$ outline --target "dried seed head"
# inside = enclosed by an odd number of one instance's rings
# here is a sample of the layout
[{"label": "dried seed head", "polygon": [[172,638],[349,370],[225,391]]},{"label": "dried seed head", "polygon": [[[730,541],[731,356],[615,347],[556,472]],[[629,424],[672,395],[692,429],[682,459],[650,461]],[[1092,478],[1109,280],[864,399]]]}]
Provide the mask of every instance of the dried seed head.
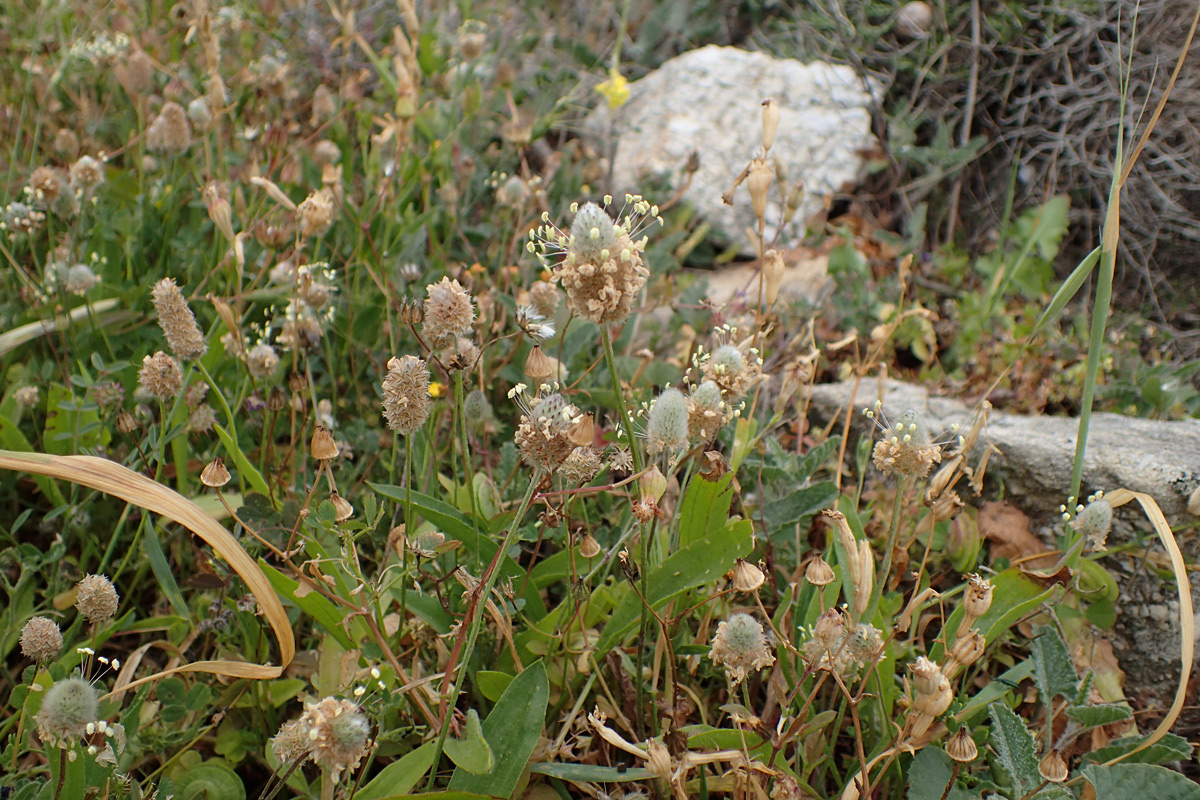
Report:
[{"label": "dried seed head", "polygon": [[181,359],[196,360],[207,352],[207,343],[196,322],[195,317],[181,291],[173,278],[165,278],[156,283],[152,291],[152,300],[158,314],[158,321],[172,350]]},{"label": "dried seed head", "polygon": [[88,724],[96,721],[99,711],[97,690],[85,679],[72,677],[58,681],[46,691],[41,708],[35,718],[40,735],[49,742],[66,747],[83,735]]},{"label": "dried seed head", "polygon": [[429,373],[425,360],[407,354],[399,358],[394,357],[388,361],[388,371],[382,383],[383,399],[383,413],[389,428],[404,436],[409,436],[424,424],[431,410],[431,402],[429,388]]},{"label": "dried seed head", "polygon": [[318,426],[313,435],[310,442],[310,456],[319,461],[328,461],[336,458],[338,454],[338,448],[331,433],[327,428]]},{"label": "dried seed head", "polygon": [[762,570],[756,565],[744,559],[738,558],[734,569],[733,586],[736,591],[747,593],[757,592],[765,581],[765,576]]},{"label": "dried seed head", "polygon": [[1038,769],[1041,778],[1050,783],[1061,783],[1066,780],[1069,774],[1068,764],[1062,754],[1056,750],[1052,750],[1039,762]]},{"label": "dried seed head", "polygon": [[600,471],[603,465],[599,452],[592,446],[577,446],[567,458],[559,469],[559,473],[567,485],[585,485],[591,482]]},{"label": "dried seed head", "polygon": [[111,581],[106,576],[88,574],[78,585],[75,605],[79,612],[90,622],[98,624],[106,622],[116,614],[119,602],[119,597]]},{"label": "dried seed head", "polygon": [[639,496],[644,500],[656,503],[661,499],[668,485],[667,479],[656,465],[652,465],[638,480],[639,490]]},{"label": "dried seed head", "polygon": [[297,208],[301,234],[304,238],[323,235],[332,224],[334,209],[334,197],[332,191],[328,188],[324,188],[309,195]]},{"label": "dried seed head", "polygon": [[63,178],[61,173],[56,169],[46,166],[42,166],[35,169],[29,178],[29,185],[33,192],[33,196],[36,201],[49,204],[57,200],[62,191],[63,185]]},{"label": "dried seed head", "polygon": [[822,587],[831,583],[837,578],[831,566],[819,555],[811,560],[806,568],[805,578],[811,584]]},{"label": "dried seed head", "polygon": [[554,284],[543,281],[537,281],[530,287],[528,300],[538,313],[547,318],[552,317],[556,311],[562,295],[559,290]]},{"label": "dried seed head", "polygon": [[976,630],[968,630],[957,638],[951,650],[943,671],[951,675],[956,673],[962,667],[971,665],[981,657],[986,649],[986,638]]},{"label": "dried seed head", "polygon": [[594,417],[590,412],[579,416],[572,424],[568,430],[568,438],[575,444],[580,447],[591,446],[595,441],[595,430]]},{"label": "dried seed head", "polygon": [[342,522],[347,520],[353,516],[354,510],[351,504],[335,490],[330,492],[329,499],[334,508],[336,522]]},{"label": "dried seed head", "polygon": [[427,285],[427,297],[423,309],[424,314],[423,331],[431,346],[436,348],[448,346],[458,338],[469,332],[474,318],[474,309],[472,299],[456,279],[443,278],[439,283]]},{"label": "dried seed head", "polygon": [[279,362],[279,357],[274,347],[268,343],[262,342],[253,347],[247,352],[245,360],[250,375],[256,379],[261,380],[271,376]]},{"label": "dried seed head", "polygon": [[67,157],[74,157],[78,152],[80,145],[78,138],[74,132],[65,128],[57,130],[53,143],[53,149],[58,153]]},{"label": "dried seed head", "polygon": [[535,345],[531,350],[526,360],[524,369],[526,374],[535,386],[545,383],[554,375],[555,369],[549,358],[544,352],[540,345]]},{"label": "dried seed head", "polygon": [[118,414],[116,420],[116,426],[119,432],[124,434],[128,434],[138,429],[139,425],[134,415],[128,411],[123,409]]},{"label": "dried seed head", "polygon": [[946,677],[937,664],[922,656],[911,666],[914,687],[913,710],[930,718],[939,716],[947,710],[953,700],[953,691]]},{"label": "dried seed head", "polygon": [[720,622],[712,643],[710,657],[714,663],[724,668],[734,684],[740,683],[748,675],[773,664],[775,657],[768,645],[768,641],[762,626],[757,620],[747,614],[735,613],[728,620]]},{"label": "dried seed head", "polygon": [[961,727],[948,741],[945,748],[947,754],[955,761],[959,763],[970,763],[978,757],[978,748],[965,727]]},{"label": "dried seed head", "polygon": [[60,654],[63,646],[63,639],[58,625],[47,617],[34,616],[22,628],[19,641],[22,653],[27,657],[40,663],[52,660]]},{"label": "dried seed head", "polygon": [[769,98],[762,102],[762,124],[763,128],[762,137],[762,144],[764,152],[770,149],[773,144],[778,127],[780,118],[780,110],[778,105],[773,99]]},{"label": "dried seed head", "polygon": [[139,373],[139,387],[161,401],[165,402],[178,394],[182,387],[182,370],[178,361],[173,357],[159,350],[152,356],[144,356],[143,365]]},{"label": "dried seed head", "polygon": [[663,452],[672,453],[687,448],[689,423],[688,404],[682,393],[677,388],[668,388],[661,393],[652,406],[650,411],[645,435],[647,450],[652,456]]},{"label": "dried seed head", "polygon": [[94,188],[104,181],[104,169],[102,164],[90,156],[85,155],[78,159],[70,168],[70,182],[73,187],[86,192]]},{"label": "dried seed head", "polygon": [[902,37],[910,39],[923,39],[929,37],[929,28],[933,20],[933,13],[929,4],[920,0],[915,0],[904,5],[896,15],[894,24],[896,33]]},{"label": "dried seed head", "polygon": [[515,441],[525,462],[548,472],[552,472],[560,467],[577,447],[569,438],[569,432],[579,413],[578,409],[556,393],[545,396],[536,402],[522,417],[515,435]]},{"label": "dried seed head", "polygon": [[940,494],[931,506],[931,515],[935,523],[955,519],[964,507],[964,503],[956,491],[950,490]]},{"label": "dried seed head", "polygon": [[146,146],[151,152],[172,153],[182,153],[191,146],[191,132],[186,112],[177,102],[169,101],[163,105],[159,114],[147,129],[146,136]]},{"label": "dried seed head", "polygon": [[993,586],[990,581],[977,574],[969,574],[968,583],[964,596],[963,604],[965,613],[973,619],[977,619],[987,613],[992,601],[993,591]]},{"label": "dried seed head", "polygon": [[371,725],[359,707],[350,701],[327,697],[319,702],[307,704],[305,713],[298,719],[284,724],[272,741],[272,750],[281,763],[291,764],[311,759],[317,766],[329,772],[335,781],[343,770],[355,768],[369,748]]},{"label": "dried seed head", "polygon": [[148,55],[143,50],[137,50],[124,62],[118,70],[118,76],[123,86],[131,93],[144,93],[153,86],[154,68]]},{"label": "dried seed head", "polygon": [[585,558],[593,558],[601,553],[601,548],[597,540],[588,532],[579,541],[579,554]]},{"label": "dried seed head", "polygon": [[231,476],[222,459],[218,457],[209,462],[202,471],[200,478],[201,482],[205,485],[214,488],[219,488],[225,485],[231,480]]},{"label": "dried seed head", "polygon": [[777,299],[785,269],[785,264],[782,256],[776,249],[770,249],[765,254],[763,260],[763,278],[764,282],[763,293],[763,300],[768,309]]},{"label": "dried seed head", "polygon": [[762,159],[755,159],[751,164],[746,182],[747,188],[750,194],[752,206],[756,218],[760,220],[765,218],[767,201],[770,184],[774,173],[767,162]]},{"label": "dried seed head", "polygon": [[13,391],[13,398],[17,405],[23,408],[31,408],[37,405],[39,397],[39,390],[37,386],[23,386]]},{"label": "dried seed head", "polygon": [[895,423],[883,426],[883,435],[873,450],[873,461],[877,468],[884,473],[915,477],[923,477],[928,474],[933,465],[941,461],[940,446],[931,441],[924,422],[913,410],[906,410]]},{"label": "dried seed head", "polygon": [[81,296],[99,284],[101,280],[88,265],[80,263],[68,267],[63,285],[64,290],[70,293]]},{"label": "dried seed head", "polygon": [[314,160],[319,164],[334,164],[341,159],[341,151],[335,143],[327,139],[319,140],[314,146],[313,151]]},{"label": "dried seed head", "polygon": [[458,48],[464,60],[471,61],[479,57],[482,53],[487,41],[487,26],[481,21],[472,19],[465,21],[458,31]]}]

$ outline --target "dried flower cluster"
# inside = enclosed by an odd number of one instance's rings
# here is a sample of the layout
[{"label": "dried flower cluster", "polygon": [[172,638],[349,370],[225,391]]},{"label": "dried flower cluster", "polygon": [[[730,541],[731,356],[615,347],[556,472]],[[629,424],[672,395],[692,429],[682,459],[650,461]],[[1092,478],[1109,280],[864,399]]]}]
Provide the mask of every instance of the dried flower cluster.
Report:
[{"label": "dried flower cluster", "polygon": [[356,704],[347,700],[328,697],[318,702],[306,704],[306,710],[302,716],[283,725],[271,742],[274,755],[282,763],[291,765],[298,761],[310,760],[319,767],[329,772],[336,780],[343,770],[354,769],[369,749],[371,726],[366,716]]},{"label": "dried flower cluster", "polygon": [[439,283],[427,285],[427,297],[424,303],[423,312],[424,316],[423,331],[431,347],[436,348],[450,347],[460,338],[469,332],[474,318],[474,308],[471,298],[457,280],[443,278]]},{"label": "dried flower cluster", "polygon": [[383,413],[389,428],[404,436],[410,435],[421,427],[429,416],[431,405],[429,389],[429,373],[425,360],[407,354],[399,358],[394,357],[388,361],[388,371],[382,383],[383,397]]},{"label": "dried flower cluster", "polygon": [[57,624],[46,617],[36,616],[30,619],[22,629],[20,636],[20,645],[22,653],[27,657],[39,662],[50,661],[59,655],[63,646],[63,638]]},{"label": "dried flower cluster", "polygon": [[191,133],[186,111],[177,103],[169,100],[163,106],[159,114],[146,131],[146,146],[150,151],[171,154],[185,152],[191,146]]},{"label": "dried flower cluster", "polygon": [[[527,406],[522,396],[520,402],[524,411],[514,439],[525,462],[546,472],[552,472],[561,467],[577,447],[569,436],[572,425],[580,416],[579,410],[559,394],[555,393],[536,400],[532,406]],[[514,391],[514,396],[520,396],[519,392]]]},{"label": "dried flower cluster", "polygon": [[881,403],[877,403],[874,410],[864,409],[864,415],[874,420],[882,430],[882,438],[876,443],[873,453],[873,462],[881,472],[916,478],[927,476],[933,465],[941,461],[941,446],[932,441],[923,420],[912,410],[906,410],[895,423],[890,423],[882,414]]},{"label": "dried flower cluster", "polygon": [[[550,223],[548,214],[543,215],[543,225],[530,233],[529,251],[547,257],[560,259],[553,267],[553,277],[566,293],[569,307],[577,314],[599,325],[619,324],[628,317],[635,299],[644,286],[649,273],[641,260],[647,238],[636,239],[647,219],[662,222],[657,209],[639,196],[626,195],[626,212],[618,213],[616,222],[605,208],[595,203],[572,204],[574,218],[568,234]],[[612,199],[605,197],[605,207]]]},{"label": "dried flower cluster", "polygon": [[752,673],[774,664],[775,656],[768,644],[768,640],[761,624],[748,614],[735,613],[728,620],[720,622],[712,643],[710,658],[725,669],[734,684],[739,683]]},{"label": "dried flower cluster", "polygon": [[182,370],[178,361],[173,357],[159,350],[152,356],[145,356],[138,380],[139,388],[161,401],[166,402],[178,394],[182,387],[183,379]]},{"label": "dried flower cluster", "polygon": [[76,609],[90,622],[98,624],[106,622],[114,616],[118,608],[119,598],[114,586],[108,578],[102,575],[88,575],[77,585]]}]

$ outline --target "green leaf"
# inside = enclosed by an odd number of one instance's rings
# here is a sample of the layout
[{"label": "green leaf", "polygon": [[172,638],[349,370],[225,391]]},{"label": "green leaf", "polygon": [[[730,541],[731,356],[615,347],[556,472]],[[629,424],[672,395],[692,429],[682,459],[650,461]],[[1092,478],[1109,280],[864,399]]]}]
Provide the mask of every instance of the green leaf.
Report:
[{"label": "green leaf", "polygon": [[1020,718],[1004,704],[997,702],[989,705],[989,712],[992,722],[990,740],[1000,766],[1012,782],[1016,790],[1015,796],[1022,796],[1042,783],[1039,773],[1033,738]]},{"label": "green leaf", "polygon": [[763,511],[769,537],[774,538],[780,531],[789,532],[792,527],[824,508],[831,506],[837,498],[838,493],[835,483],[823,481],[797,490],[783,499],[766,504]]},{"label": "green leaf", "polygon": [[[1176,734],[1166,734],[1156,742],[1124,759],[1122,763],[1164,764],[1175,761],[1185,760],[1191,757],[1193,748],[1186,740]],[[1145,740],[1145,736],[1124,737],[1104,747],[1087,754],[1082,758],[1086,762],[1103,763],[1126,754],[1138,747]]]},{"label": "green leaf", "polygon": [[1132,718],[1132,711],[1128,706],[1123,704],[1112,703],[1110,704],[1078,705],[1069,706],[1065,712],[1067,717],[1077,723],[1080,728],[1088,729],[1110,724]]},{"label": "green leaf", "polygon": [[686,493],[680,507],[680,546],[686,546],[695,541],[706,538],[726,525],[733,496],[732,480],[734,476],[732,472],[728,472],[714,482],[697,475],[690,482]]},{"label": "green leaf", "polygon": [[176,582],[173,571],[162,548],[158,535],[159,527],[154,522],[150,521],[141,540],[144,552],[161,590],[177,614],[186,618],[190,616],[190,610]]},{"label": "green leaf", "polygon": [[1152,797],[1156,800],[1200,800],[1200,786],[1179,773],[1160,766],[1132,763],[1120,763],[1109,766],[1090,764],[1082,769],[1083,775],[1095,789],[1095,800],[1127,800],[1138,797]]},{"label": "green leaf", "polygon": [[461,738],[449,737],[445,739],[444,750],[448,757],[461,769],[478,775],[490,772],[495,766],[494,754],[482,730],[477,711],[471,708],[467,713],[465,731],[465,736]]},{"label": "green leaf", "polygon": [[525,668],[511,683],[484,722],[483,732],[495,751],[495,767],[487,775],[473,775],[461,769],[455,769],[448,788],[508,798],[515,791],[542,733],[549,699],[549,681],[544,663],[539,660]]},{"label": "green leaf", "polygon": [[496,703],[515,677],[504,672],[487,670],[479,670],[475,676],[476,686],[484,697]]},{"label": "green leaf", "polygon": [[614,783],[628,781],[646,780],[653,776],[646,768],[627,768],[568,763],[547,762],[530,765],[530,772],[579,783]]},{"label": "green leaf", "polygon": [[296,596],[301,583],[284,575],[260,558],[258,564],[273,587],[283,600],[290,602],[316,621],[347,650],[355,648],[354,643],[341,625],[344,615],[332,602],[315,591],[311,591],[301,596]]},{"label": "green leaf", "polygon": [[176,797],[180,800],[246,800],[246,791],[241,779],[224,761],[210,760],[182,772],[176,779]]},{"label": "green leaf", "polygon": [[[684,591],[715,581],[734,566],[736,558],[748,555],[752,549],[752,524],[746,519],[735,524],[722,528],[708,538],[696,541],[665,559],[658,567],[650,571],[646,579],[647,602],[656,610]],[[605,654],[639,621],[642,604],[636,593],[630,592],[623,597],[608,620],[596,645],[598,655]]]},{"label": "green leaf", "polygon": [[1031,657],[1034,662],[1034,679],[1043,700],[1048,705],[1056,695],[1071,699],[1075,697],[1078,687],[1078,676],[1071,661],[1069,652],[1057,629],[1052,626],[1036,626],[1031,644]]},{"label": "green leaf", "polygon": [[434,754],[434,744],[430,742],[419,747],[387,766],[367,784],[354,795],[355,800],[382,800],[409,792],[431,767]]},{"label": "green leaf", "polygon": [[910,765],[906,799],[911,800],[973,800],[973,795],[956,784],[946,793],[946,789],[954,778],[953,761],[940,747],[928,746],[918,752]]},{"label": "green leaf", "polygon": [[1033,670],[1032,660],[1027,659],[1011,668],[981,689],[969,700],[957,714],[957,718],[965,724],[970,724],[976,715],[982,712],[986,706],[1008,693],[1022,681],[1030,677]]}]

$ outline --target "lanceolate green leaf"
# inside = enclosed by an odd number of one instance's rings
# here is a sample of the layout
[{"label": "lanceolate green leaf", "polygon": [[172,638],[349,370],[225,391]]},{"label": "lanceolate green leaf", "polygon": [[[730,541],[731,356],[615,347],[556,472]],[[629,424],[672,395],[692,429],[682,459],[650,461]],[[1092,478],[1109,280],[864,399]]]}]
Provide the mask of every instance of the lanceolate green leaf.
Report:
[{"label": "lanceolate green leaf", "polygon": [[989,706],[992,727],[990,740],[1000,766],[1012,782],[1016,790],[1014,797],[1022,797],[1041,783],[1033,738],[1020,718],[1004,704],[997,702]]},{"label": "lanceolate green leaf", "polygon": [[1031,657],[1034,662],[1034,679],[1042,696],[1042,701],[1049,705],[1055,696],[1074,698],[1078,685],[1078,678],[1066,646],[1056,628],[1049,626],[1040,626],[1035,629],[1035,635],[1031,642]]},{"label": "lanceolate green leaf", "polygon": [[408,753],[398,760],[388,765],[365,786],[353,795],[356,800],[383,800],[410,792],[415,785],[428,771],[432,763],[434,752],[434,746],[431,741]]},{"label": "lanceolate green leaf", "polygon": [[733,473],[728,472],[716,481],[709,481],[700,476],[694,477],[690,482],[680,508],[680,546],[687,546],[693,542],[707,537],[726,524],[733,495],[732,483]]},{"label": "lanceolate green leaf", "polygon": [[456,776],[460,770],[475,775],[486,775],[492,771],[496,765],[494,752],[484,733],[476,709],[470,709],[466,714],[465,731],[462,737],[448,737],[444,743],[444,752],[457,765]]},{"label": "lanceolate green leaf", "polygon": [[542,734],[549,697],[549,681],[544,663],[539,660],[529,666],[511,682],[483,724],[483,732],[495,756],[495,766],[485,774],[473,774],[457,768],[451,779],[448,789],[484,794],[506,798],[513,794]]}]

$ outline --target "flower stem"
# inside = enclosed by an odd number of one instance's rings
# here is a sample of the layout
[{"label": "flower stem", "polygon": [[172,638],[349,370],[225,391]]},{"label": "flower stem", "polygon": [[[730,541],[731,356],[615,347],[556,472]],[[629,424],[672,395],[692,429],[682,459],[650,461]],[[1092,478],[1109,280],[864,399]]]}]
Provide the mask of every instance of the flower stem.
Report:
[{"label": "flower stem", "polygon": [[499,565],[515,541],[520,523],[529,507],[536,488],[542,480],[542,470],[535,470],[528,488],[496,554],[488,566],[478,586],[472,593],[465,616],[461,624],[467,631],[465,644],[461,638],[462,647],[457,660],[461,665],[450,696],[450,708],[446,708],[445,681],[449,679],[455,664],[455,655],[452,651],[446,670],[443,686],[442,709],[439,735],[436,742],[433,760],[434,767],[431,772],[428,788],[432,790],[435,786],[437,770],[436,766],[440,760],[453,712],[453,703],[461,693],[483,618],[482,610],[486,605],[500,573]]}]

